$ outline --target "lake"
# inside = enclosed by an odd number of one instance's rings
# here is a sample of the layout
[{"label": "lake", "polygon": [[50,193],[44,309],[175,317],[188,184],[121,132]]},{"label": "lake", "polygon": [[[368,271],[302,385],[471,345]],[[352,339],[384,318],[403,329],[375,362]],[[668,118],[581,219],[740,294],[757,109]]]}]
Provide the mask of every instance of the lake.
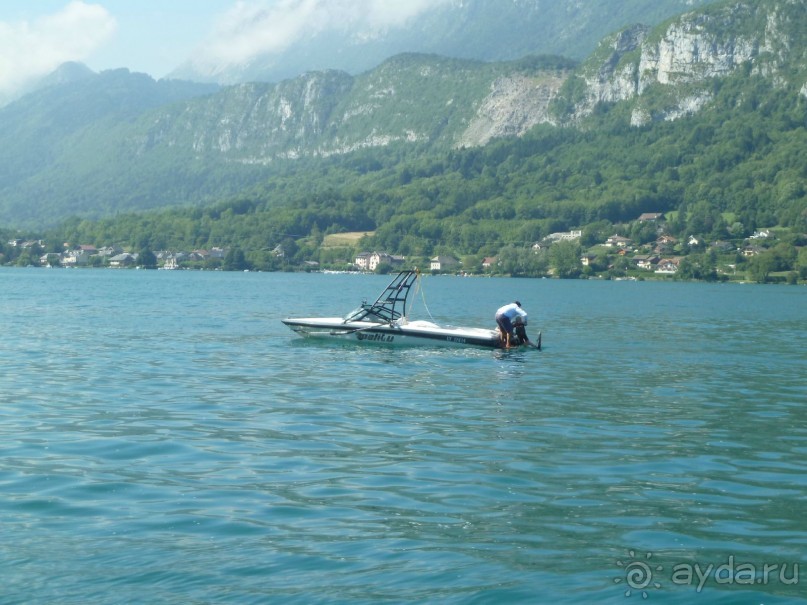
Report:
[{"label": "lake", "polygon": [[424,277],[414,316],[449,324],[493,327],[494,309],[517,298],[530,314],[529,334],[542,330],[544,351],[394,348],[302,341],[279,321],[286,316],[341,315],[384,289],[388,276],[311,274],[17,269],[0,269],[0,523],[1,603],[301,603],[627,603],[807,603],[807,288],[792,286]]}]

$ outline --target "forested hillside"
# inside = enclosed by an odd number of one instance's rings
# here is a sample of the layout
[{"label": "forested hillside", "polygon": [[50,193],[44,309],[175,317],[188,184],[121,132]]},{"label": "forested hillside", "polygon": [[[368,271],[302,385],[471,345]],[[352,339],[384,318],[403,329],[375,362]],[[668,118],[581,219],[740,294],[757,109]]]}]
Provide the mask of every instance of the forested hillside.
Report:
[{"label": "forested hillside", "polygon": [[409,54],[392,58],[370,72],[356,77],[337,71],[315,72],[279,84],[250,83],[217,90],[213,86],[174,81],[155,82],[148,76],[121,71],[101,73],[80,81],[44,89],[0,110],[0,222],[17,226],[38,227],[53,224],[69,216],[98,217],[119,212],[214,202],[286,171],[303,158],[322,158],[405,142],[408,154],[423,155],[452,147],[473,123],[477,108],[487,96],[498,94],[493,85],[515,78],[530,85],[505,102],[507,112],[486,124],[472,143],[486,140],[499,128],[519,134],[537,120],[530,113],[536,102],[522,105],[523,95],[546,80],[555,90],[574,63],[557,57],[530,58],[512,63],[485,63]]},{"label": "forested hillside", "polygon": [[508,247],[526,248],[553,232],[585,228],[584,244],[594,244],[617,231],[629,234],[632,222],[643,212],[666,213],[674,219],[667,229],[680,237],[692,235],[709,240],[741,240],[761,228],[782,227],[800,241],[798,234],[807,233],[807,166],[802,160],[807,152],[805,100],[796,93],[771,90],[764,78],[739,76],[715,84],[715,105],[694,117],[637,128],[629,125],[629,116],[616,107],[595,116],[585,131],[542,126],[520,139],[502,140],[482,148],[452,151],[426,158],[409,158],[398,149],[360,153],[322,163],[309,163],[217,206],[118,217],[96,222],[74,220],[47,236],[51,241],[118,243],[136,249],[186,249],[237,246],[257,268],[280,267],[271,252],[279,245],[288,247],[288,260],[348,261],[355,250],[328,250],[320,247],[323,235],[345,231],[375,232],[361,246],[424,259],[436,254],[493,255]]}]

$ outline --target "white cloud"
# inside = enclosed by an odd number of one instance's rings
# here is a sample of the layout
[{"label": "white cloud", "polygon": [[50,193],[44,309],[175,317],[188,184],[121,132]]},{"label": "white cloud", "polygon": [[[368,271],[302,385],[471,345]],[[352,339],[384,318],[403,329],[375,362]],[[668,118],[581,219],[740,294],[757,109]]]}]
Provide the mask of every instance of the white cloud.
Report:
[{"label": "white cloud", "polygon": [[194,62],[198,67],[211,68],[245,64],[254,57],[283,52],[299,39],[330,30],[351,30],[359,36],[403,24],[408,19],[449,0],[274,0],[242,0],[220,17],[210,40],[200,49]]},{"label": "white cloud", "polygon": [[29,82],[51,72],[66,61],[82,61],[111,37],[117,27],[115,19],[103,6],[73,0],[59,12],[30,21],[12,22],[0,22],[0,96],[9,96]]}]

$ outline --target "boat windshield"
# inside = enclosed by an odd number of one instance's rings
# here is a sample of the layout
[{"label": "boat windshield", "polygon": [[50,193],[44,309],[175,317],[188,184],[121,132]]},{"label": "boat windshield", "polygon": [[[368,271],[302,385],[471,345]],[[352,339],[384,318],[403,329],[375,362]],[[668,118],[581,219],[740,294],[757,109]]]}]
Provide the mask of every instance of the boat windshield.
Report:
[{"label": "boat windshield", "polygon": [[363,305],[354,309],[344,316],[343,321],[347,322],[350,321],[358,321],[367,320],[367,314],[366,310]]}]

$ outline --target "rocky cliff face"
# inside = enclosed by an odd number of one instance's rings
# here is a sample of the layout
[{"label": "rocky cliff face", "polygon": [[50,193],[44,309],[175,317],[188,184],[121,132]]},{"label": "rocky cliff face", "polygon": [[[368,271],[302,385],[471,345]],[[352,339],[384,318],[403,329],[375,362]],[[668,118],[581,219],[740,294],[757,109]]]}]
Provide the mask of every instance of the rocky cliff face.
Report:
[{"label": "rocky cliff face", "polygon": [[[710,81],[732,75],[740,69],[770,78],[773,85],[784,86],[788,83],[781,70],[795,60],[804,62],[805,56],[793,57],[794,37],[807,28],[807,2],[803,0],[785,0],[781,2],[762,2],[742,0],[686,14],[654,30],[642,25],[631,26],[605,39],[597,50],[570,79],[583,81],[576,95],[573,87],[563,88],[566,77],[548,79],[531,89],[523,78],[502,79],[493,85],[490,95],[480,103],[476,116],[460,140],[460,144],[484,144],[494,136],[519,135],[538,123],[575,125],[593,112],[599,103],[633,102],[631,122],[636,127],[654,120],[673,120],[697,113],[712,100]],[[570,94],[571,110],[565,117],[551,112],[551,100]],[[648,102],[644,95],[653,87],[663,90],[664,103]],[[794,82],[807,97],[807,76],[802,75],[802,82]]]},{"label": "rocky cliff face", "polygon": [[547,74],[543,77],[531,77],[519,74],[497,78],[490,86],[490,94],[481,101],[467,129],[461,133],[455,144],[459,147],[468,147],[484,145],[494,138],[508,136],[521,136],[538,123],[557,123],[549,110],[551,102],[555,99],[565,78],[558,75]]},{"label": "rocky cliff face", "polygon": [[729,75],[740,65],[755,58],[759,53],[759,41],[739,35],[723,39],[709,29],[711,18],[701,15],[686,18],[668,28],[660,41],[649,43],[643,47],[638,67],[639,75],[637,93],[641,94],[647,87],[655,83],[668,84],[699,82],[709,78]]},{"label": "rocky cliff face", "polygon": [[[744,66],[750,66],[750,72],[771,77],[775,84],[784,85],[784,80],[778,76],[781,67],[791,60],[790,49],[794,34],[807,27],[807,3],[803,0],[785,0],[781,2],[754,2],[746,0],[721,5],[700,11],[688,13],[652,32],[642,27],[633,27],[607,39],[577,75],[585,81],[586,95],[575,103],[572,121],[577,121],[592,113],[597,104],[635,100],[632,124],[640,125],[650,120],[670,120],[696,112],[709,102],[711,97],[707,84],[711,79],[728,76]],[[641,95],[659,84],[668,89],[670,100],[666,107],[653,109],[642,102]]]},{"label": "rocky cliff face", "polygon": [[548,107],[566,77],[560,69],[543,71],[516,65],[460,61],[428,55],[402,55],[367,73],[356,77],[340,71],[315,72],[277,84],[257,83],[232,86],[210,97],[189,102],[185,107],[168,107],[149,121],[147,135],[139,138],[135,153],[143,155],[158,147],[191,148],[195,155],[223,155],[231,161],[252,164],[268,163],[275,159],[345,154],[359,149],[386,146],[396,142],[419,142],[446,147],[484,145],[496,136],[521,135],[549,115]]},{"label": "rocky cliff face", "polygon": [[315,72],[280,84],[253,83],[237,85],[210,97],[190,102],[183,106],[173,106],[160,111],[153,117],[145,135],[139,139],[136,152],[140,156],[159,146],[191,148],[196,155],[221,154],[244,162],[265,163],[274,158],[295,158],[303,155],[322,138],[329,124],[335,106],[353,84],[352,78],[340,71]]}]

